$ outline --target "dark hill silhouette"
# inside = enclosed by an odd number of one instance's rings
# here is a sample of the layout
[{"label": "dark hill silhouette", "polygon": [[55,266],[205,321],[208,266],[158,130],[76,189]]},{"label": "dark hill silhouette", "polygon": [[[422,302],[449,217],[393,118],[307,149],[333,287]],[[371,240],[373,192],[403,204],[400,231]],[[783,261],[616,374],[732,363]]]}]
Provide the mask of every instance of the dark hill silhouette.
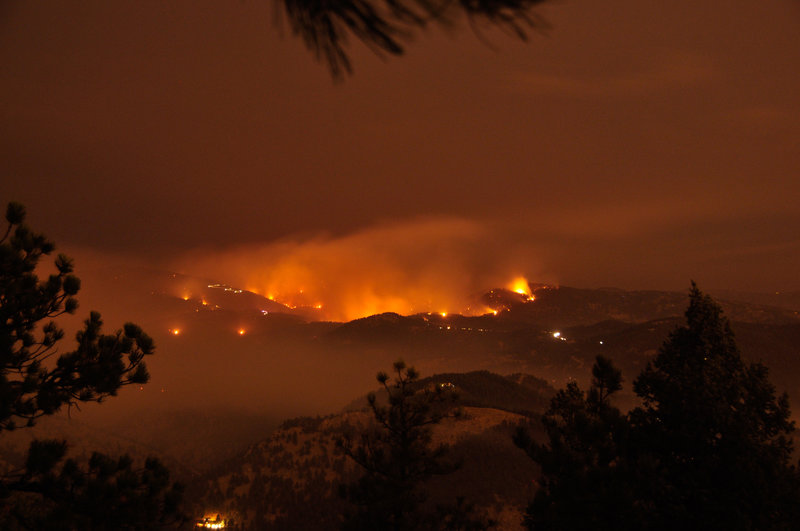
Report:
[{"label": "dark hill silhouette", "polygon": [[[419,388],[442,386],[453,389],[457,395],[459,404],[466,407],[492,408],[532,417],[542,412],[547,406],[555,390],[548,382],[532,375],[519,373],[505,377],[489,371],[473,371],[466,373],[443,373],[424,378],[415,383],[414,387]],[[368,403],[365,395],[345,407],[345,411],[358,411],[366,408]],[[385,392],[376,392],[378,400],[386,400]]]},{"label": "dark hill silhouette", "polygon": [[[352,481],[357,472],[354,466],[338,449],[335,442],[348,427],[364,425],[372,416],[360,406],[367,402],[359,398],[342,413],[323,417],[302,417],[284,422],[280,429],[207,476],[205,494],[195,510],[201,512],[218,511],[255,530],[268,523],[270,529],[338,529],[337,515],[346,508],[345,501],[337,495],[338,483]],[[514,529],[521,521],[521,513],[534,489],[531,479],[538,470],[513,443],[511,435],[520,422],[528,422],[542,413],[554,391],[546,382],[530,375],[519,374],[507,377],[484,371],[475,372],[438,374],[419,381],[421,387],[449,384],[459,393],[465,414],[459,418],[448,419],[434,427],[434,443],[451,444],[450,459],[464,463],[455,473],[430,480],[426,486],[432,506],[462,495],[499,520],[503,529]],[[524,411],[528,416],[522,416],[513,411]]]},{"label": "dark hill silhouette", "polygon": [[[614,320],[634,323],[681,316],[685,308],[686,294],[679,292],[655,291],[629,291],[612,288],[586,289],[567,287],[536,286],[533,291],[536,300],[528,301],[512,291],[506,301],[507,310],[500,313],[501,320],[517,323],[535,323],[540,325],[561,327],[590,324],[605,320]],[[800,321],[800,317],[795,310],[738,300],[721,300],[721,305],[728,316],[734,321],[761,323],[786,324]],[[503,292],[505,290],[494,290],[488,294]]]},{"label": "dark hill silhouette", "polygon": [[749,292],[728,289],[726,290],[710,290],[710,294],[716,298],[722,300],[736,301],[765,306],[769,306],[791,310],[796,312],[800,310],[800,291],[781,291],[769,293]]}]

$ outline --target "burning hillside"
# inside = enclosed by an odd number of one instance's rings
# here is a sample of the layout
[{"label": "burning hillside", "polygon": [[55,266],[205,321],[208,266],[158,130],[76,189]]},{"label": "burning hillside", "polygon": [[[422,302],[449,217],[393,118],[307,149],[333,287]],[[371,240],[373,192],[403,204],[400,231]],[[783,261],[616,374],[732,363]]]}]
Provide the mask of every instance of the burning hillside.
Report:
[{"label": "burning hillside", "polygon": [[[508,289],[493,289],[479,296],[463,294],[459,295],[435,291],[427,292],[420,288],[411,288],[409,292],[379,292],[369,287],[360,289],[354,288],[344,304],[335,298],[322,301],[322,297],[312,293],[331,293],[331,290],[307,290],[303,288],[287,289],[283,291],[268,288],[267,293],[240,289],[221,284],[209,284],[204,287],[189,287],[178,279],[169,291],[181,293],[180,298],[200,309],[212,311],[218,309],[257,310],[266,315],[270,313],[292,313],[313,320],[347,321],[387,313],[406,315],[427,313],[446,317],[452,314],[471,316],[490,314],[494,315],[515,305],[535,301],[535,296],[530,283],[523,277],[518,277],[508,284]],[[172,332],[178,336],[177,329]]]},{"label": "burning hillside", "polygon": [[319,237],[229,249],[198,251],[171,265],[172,269],[193,275],[214,278],[262,296],[291,308],[308,308],[318,310],[325,319],[343,321],[388,312],[404,315],[429,312],[477,315],[492,312],[479,298],[491,287],[505,286],[531,297],[530,288],[518,272],[524,271],[529,278],[541,279],[540,267],[531,249],[497,238],[486,228],[477,223],[458,219],[437,219],[374,227],[358,232],[332,237]]}]

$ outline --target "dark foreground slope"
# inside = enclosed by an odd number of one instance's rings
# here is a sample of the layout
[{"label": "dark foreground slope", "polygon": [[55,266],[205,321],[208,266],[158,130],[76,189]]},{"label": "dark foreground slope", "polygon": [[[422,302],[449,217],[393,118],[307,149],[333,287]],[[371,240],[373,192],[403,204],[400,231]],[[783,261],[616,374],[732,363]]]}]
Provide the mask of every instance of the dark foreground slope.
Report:
[{"label": "dark foreground slope", "polygon": [[[254,445],[239,457],[230,461],[214,474],[210,474],[204,486],[205,492],[198,492],[197,513],[220,513],[247,529],[337,529],[341,514],[350,508],[338,494],[340,484],[353,481],[360,472],[350,459],[343,455],[336,442],[346,430],[363,428],[371,419],[371,413],[356,406],[362,401],[355,401],[350,410],[340,414],[314,418],[305,417],[288,421],[268,439]],[[463,415],[458,418],[449,418],[434,427],[433,444],[449,445],[448,461],[461,464],[453,474],[436,477],[426,484],[430,506],[454,502],[459,496],[475,503],[478,510],[497,520],[505,530],[519,527],[522,511],[533,494],[537,469],[531,460],[512,443],[512,435],[518,424],[539,415],[554,391],[544,381],[523,374],[505,377],[483,371],[470,373],[437,375],[419,382],[421,386],[451,384],[463,398]]]}]

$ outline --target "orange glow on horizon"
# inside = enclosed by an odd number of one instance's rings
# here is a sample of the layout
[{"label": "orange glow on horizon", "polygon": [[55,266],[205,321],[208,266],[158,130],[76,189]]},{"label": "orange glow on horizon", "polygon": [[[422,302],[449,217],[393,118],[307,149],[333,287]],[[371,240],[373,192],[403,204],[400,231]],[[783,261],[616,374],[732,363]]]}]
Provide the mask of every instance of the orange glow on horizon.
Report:
[{"label": "orange glow on horizon", "polygon": [[[494,276],[478,281],[452,274],[453,279],[440,273],[423,276],[410,275],[394,270],[384,271],[356,272],[336,270],[323,276],[306,267],[293,270],[287,267],[251,273],[241,279],[241,283],[219,284],[226,287],[226,291],[241,292],[235,285],[247,285],[249,292],[259,295],[290,310],[298,310],[303,318],[345,322],[383,313],[396,313],[402,315],[413,315],[424,313],[446,319],[458,316],[500,315],[499,311],[480,302],[482,295],[500,286],[523,296],[528,301],[533,301],[535,297],[526,278],[519,276],[508,284]],[[187,287],[182,286],[176,295],[186,301],[198,302],[206,309],[225,309],[226,303],[219,306],[209,301],[199,293],[190,294]],[[272,309],[262,304],[261,313],[281,313],[280,309]],[[169,328],[170,335],[181,335],[182,330]],[[248,332],[245,328],[236,328],[236,334],[242,336]]]},{"label": "orange glow on horizon", "polygon": [[[480,305],[475,306],[475,298],[463,294],[459,296],[435,286],[426,291],[426,286],[410,286],[406,288],[398,286],[396,294],[368,285],[359,288],[354,279],[350,284],[348,280],[348,289],[332,291],[320,282],[320,286],[309,287],[310,282],[306,281],[303,289],[292,287],[285,281],[280,285],[273,283],[262,289],[250,290],[292,310],[300,308],[311,308],[322,311],[324,319],[347,321],[387,312],[409,315],[420,313],[436,314],[443,318],[455,314],[467,316],[475,316],[488,314],[499,315],[497,310]],[[525,297],[527,301],[534,301],[535,297],[525,277],[518,277],[506,288]],[[440,308],[445,305],[453,310],[437,310],[436,305]],[[484,287],[486,292],[492,288],[490,284]]]},{"label": "orange glow on horizon", "polygon": [[[382,313],[413,315],[427,312],[448,319],[457,315],[478,316],[493,312],[481,298],[492,289],[506,287],[514,272],[534,268],[520,264],[508,264],[500,257],[479,270],[457,259],[462,241],[446,229],[428,230],[427,224],[421,223],[422,230],[412,239],[406,227],[399,230],[378,231],[374,234],[330,240],[323,237],[300,243],[278,243],[252,249],[248,247],[210,256],[194,256],[180,268],[203,272],[208,277],[217,279],[231,290],[246,286],[248,290],[274,303],[274,308],[265,299],[259,309],[275,313],[296,313],[303,318],[345,322]],[[514,288],[531,301],[533,293],[523,278]],[[472,225],[467,225],[460,237],[469,242],[472,238]],[[208,310],[215,307],[214,302],[226,310],[226,301],[205,302]],[[201,291],[194,293],[194,300],[201,301]]]}]

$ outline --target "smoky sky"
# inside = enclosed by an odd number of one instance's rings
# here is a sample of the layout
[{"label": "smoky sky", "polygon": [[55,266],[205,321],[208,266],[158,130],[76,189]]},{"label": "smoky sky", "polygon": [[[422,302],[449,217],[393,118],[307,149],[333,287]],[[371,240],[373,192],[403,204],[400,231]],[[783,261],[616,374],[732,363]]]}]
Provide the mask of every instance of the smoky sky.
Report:
[{"label": "smoky sky", "polygon": [[[287,30],[275,24],[273,4],[263,2],[6,2],[0,7],[0,201],[16,199],[28,205],[30,223],[55,239],[65,251],[123,256],[132,261],[173,266],[202,255],[215,276],[230,276],[232,280],[267,274],[280,257],[260,258],[253,272],[243,273],[231,254],[263,257],[263,251],[314,247],[329,279],[352,263],[352,255],[365,252],[364,262],[412,276],[431,241],[446,241],[447,261],[470,278],[465,287],[491,282],[505,271],[585,287],[684,288],[691,277],[709,286],[752,290],[800,289],[800,8],[793,2],[637,2],[632,0],[551,2],[539,11],[552,26],[523,43],[487,27],[475,31],[465,22],[415,35],[403,57],[382,60],[357,45],[352,46],[355,75],[337,84]],[[403,234],[392,252],[375,261],[365,251],[351,247],[390,226]]]}]

